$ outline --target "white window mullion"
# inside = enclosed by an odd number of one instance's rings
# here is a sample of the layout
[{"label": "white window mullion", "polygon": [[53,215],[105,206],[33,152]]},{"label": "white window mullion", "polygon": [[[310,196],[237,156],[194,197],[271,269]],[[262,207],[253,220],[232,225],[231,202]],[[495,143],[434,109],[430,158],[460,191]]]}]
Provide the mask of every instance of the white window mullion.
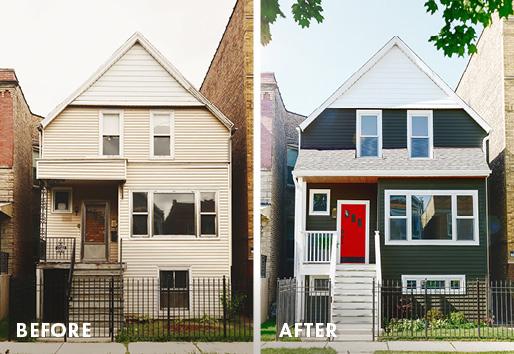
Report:
[{"label": "white window mullion", "polygon": [[452,196],[451,194],[451,204],[452,222],[452,241],[457,241],[457,195],[453,194]]},{"label": "white window mullion", "polygon": [[153,209],[153,196],[154,192],[152,191],[153,192],[148,192],[148,218],[147,224],[148,230],[148,238],[153,237],[154,232],[153,227],[154,210]]},{"label": "white window mullion", "polygon": [[412,209],[411,211],[412,205],[412,198],[410,193],[406,193],[406,205],[407,229],[407,241],[412,241]]}]

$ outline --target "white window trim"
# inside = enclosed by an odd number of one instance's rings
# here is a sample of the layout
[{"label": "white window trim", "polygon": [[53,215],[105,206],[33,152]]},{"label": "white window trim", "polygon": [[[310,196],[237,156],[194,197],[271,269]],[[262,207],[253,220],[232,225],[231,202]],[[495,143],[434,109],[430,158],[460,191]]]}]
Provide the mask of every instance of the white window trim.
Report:
[{"label": "white window trim", "polygon": [[[356,151],[357,157],[362,158],[382,158],[382,110],[357,110],[356,113],[357,117],[356,122]],[[362,137],[376,137],[374,136],[361,136],[361,117],[364,115],[373,115],[377,116],[377,125],[378,143],[378,147],[377,156],[361,156],[361,147],[360,142]]]},{"label": "white window trim", "polygon": [[[72,187],[56,187],[52,188],[52,213],[65,214],[69,214],[73,212],[73,191]],[[69,208],[66,210],[57,210],[55,204],[55,192],[59,192],[57,191],[64,191],[69,192],[68,202]]]},{"label": "white window trim", "polygon": [[[129,238],[133,240],[178,240],[207,239],[220,240],[219,223],[220,218],[219,213],[219,190],[214,189],[198,190],[157,190],[136,189],[128,191],[130,195],[129,202]],[[186,193],[194,195],[195,209],[195,224],[196,232],[192,235],[154,235],[153,230],[153,202],[155,193]],[[134,215],[133,208],[133,193],[143,192],[147,193],[148,211],[148,235],[132,235],[132,215]],[[200,207],[200,193],[215,193],[216,220],[216,235],[201,235],[200,224],[201,220]],[[147,214],[143,213],[135,213],[138,214]]]},{"label": "white window trim", "polygon": [[[151,221],[150,203],[149,198],[150,200],[150,192],[146,191],[141,191],[135,190],[130,192],[129,208],[130,212],[129,223],[129,232],[130,238],[137,239],[146,239],[151,238],[151,231],[150,227]],[[144,235],[142,234],[134,235],[132,225],[133,227],[133,215],[147,215],[147,229],[148,233]],[[133,212],[133,203],[134,193],[147,193],[147,212]]]},{"label": "white window trim", "polygon": [[[330,215],[330,189],[310,189],[309,194],[309,215],[318,216],[326,216]],[[313,202],[314,194],[326,194],[327,196],[327,209],[324,211],[314,211],[313,208]]]},{"label": "white window trim", "polygon": [[[150,113],[150,159],[174,159],[174,147],[175,129],[174,125],[175,121],[174,110],[151,110]],[[168,114],[170,121],[170,155],[154,155],[154,116],[157,114]],[[166,136],[164,135],[156,135],[159,136]]]},{"label": "white window trim", "polygon": [[[402,294],[424,294],[425,290],[422,286],[422,281],[427,280],[443,280],[445,283],[445,289],[428,289],[425,291],[429,294],[466,294],[466,275],[401,275],[402,283]],[[407,289],[407,281],[411,280],[416,281],[416,289]],[[460,281],[460,289],[451,289],[451,281],[455,280]]]},{"label": "white window trim", "polygon": [[[198,217],[197,224],[198,234],[200,238],[214,238],[218,237],[219,232],[218,219],[219,221],[218,210],[218,191],[200,191],[196,193],[198,208]],[[201,219],[202,215],[215,215],[215,234],[202,234],[201,229]],[[201,193],[214,193],[215,205],[215,212],[201,212]]]},{"label": "white window trim", "polygon": [[[99,156],[104,158],[123,157],[124,151],[123,152],[124,142],[124,110],[101,110],[99,113]],[[119,147],[119,155],[103,155],[103,120],[104,114],[119,114],[119,133],[120,137],[119,142],[120,146]]]},{"label": "white window trim", "polygon": [[193,304],[192,301],[192,282],[193,284],[192,277],[192,266],[157,266],[156,277],[158,284],[159,288],[158,303],[158,310],[162,313],[166,313],[168,308],[161,309],[160,298],[160,271],[188,271],[188,277],[189,285],[188,283],[189,295],[189,308],[170,308],[171,311],[175,310],[190,311]]},{"label": "white window trim", "polygon": [[[408,136],[407,141],[408,155],[410,159],[433,159],[433,110],[407,110],[407,132]],[[429,157],[411,157],[411,138],[428,138],[425,136],[412,136],[412,116],[428,116],[428,128],[429,150]]]},{"label": "white window trim", "polygon": [[[385,190],[384,195],[384,213],[385,245],[408,245],[412,246],[423,245],[440,245],[463,246],[478,246],[480,237],[479,232],[479,225],[478,190]],[[412,223],[411,200],[411,195],[451,196],[452,208],[452,240],[412,240]],[[406,200],[407,240],[390,240],[390,195],[406,195]],[[457,196],[473,196],[473,202],[474,236],[473,240],[457,241]]]}]

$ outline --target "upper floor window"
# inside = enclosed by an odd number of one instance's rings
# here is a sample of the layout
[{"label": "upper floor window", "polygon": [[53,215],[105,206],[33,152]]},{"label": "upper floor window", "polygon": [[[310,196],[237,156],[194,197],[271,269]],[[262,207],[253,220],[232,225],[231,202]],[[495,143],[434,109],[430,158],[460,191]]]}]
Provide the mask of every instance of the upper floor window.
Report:
[{"label": "upper floor window", "polygon": [[101,139],[100,143],[101,151],[101,155],[108,156],[121,156],[121,113],[119,112],[106,111],[100,113],[100,131]]},{"label": "upper floor window", "polygon": [[356,135],[357,157],[380,157],[382,153],[382,112],[379,110],[357,110],[357,133]]},{"label": "upper floor window", "polygon": [[152,133],[151,138],[151,151],[152,157],[168,157],[168,158],[172,156],[172,139],[173,119],[172,112],[160,112],[156,111],[151,113],[151,129]]},{"label": "upper floor window", "polygon": [[423,111],[409,110],[407,114],[408,116],[408,150],[411,158],[432,158],[433,142],[433,116],[432,111]]}]

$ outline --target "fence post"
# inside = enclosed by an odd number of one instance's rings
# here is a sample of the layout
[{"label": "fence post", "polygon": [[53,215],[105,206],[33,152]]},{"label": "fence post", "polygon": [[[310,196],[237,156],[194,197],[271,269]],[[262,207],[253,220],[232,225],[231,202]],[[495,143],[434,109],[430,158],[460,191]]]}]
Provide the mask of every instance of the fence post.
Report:
[{"label": "fence post", "polygon": [[8,301],[9,299],[8,306],[8,312],[7,321],[8,329],[7,327],[8,337],[8,341],[12,341],[12,332],[15,325],[13,327],[13,325],[16,321],[14,320],[13,301],[13,280],[12,275],[9,275],[9,282],[8,280],[9,287],[8,292],[9,290]]},{"label": "fence post", "polygon": [[481,321],[480,314],[480,283],[478,277],[477,280],[477,315],[478,333],[478,338],[482,337],[481,336],[480,319]]},{"label": "fence post", "polygon": [[275,329],[276,335],[276,341],[280,340],[279,339],[279,327],[281,311],[281,292],[280,281],[281,280],[277,279],[277,299],[276,318],[276,331]]},{"label": "fence post", "polygon": [[171,277],[167,276],[169,277],[166,277],[167,281],[167,335],[169,340],[170,334],[170,329],[171,325],[170,320],[170,310],[171,304],[170,291],[170,287]]},{"label": "fence post", "polygon": [[109,317],[110,315],[109,322],[109,327],[111,339],[111,342],[114,342],[114,277],[115,276],[111,275],[109,290],[109,296],[110,294],[109,303]]},{"label": "fence post", "polygon": [[226,283],[226,277],[224,274],[223,279],[223,300],[224,298],[223,305],[223,326],[224,338],[228,337],[227,336],[227,304],[228,298],[227,300]]},{"label": "fence post", "polygon": [[425,279],[424,293],[425,307],[425,339],[428,339],[428,304],[427,279]]}]

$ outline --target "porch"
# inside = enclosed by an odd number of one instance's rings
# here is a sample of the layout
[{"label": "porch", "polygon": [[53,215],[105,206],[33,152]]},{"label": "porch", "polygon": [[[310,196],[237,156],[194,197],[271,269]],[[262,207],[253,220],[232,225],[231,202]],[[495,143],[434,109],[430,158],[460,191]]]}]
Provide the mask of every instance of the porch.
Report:
[{"label": "porch", "polygon": [[39,268],[59,268],[60,264],[68,267],[74,254],[74,261],[78,263],[108,264],[121,262],[121,251],[118,239],[118,200],[120,193],[121,183],[114,181],[56,180],[45,181],[42,191],[41,207],[40,260]]}]

